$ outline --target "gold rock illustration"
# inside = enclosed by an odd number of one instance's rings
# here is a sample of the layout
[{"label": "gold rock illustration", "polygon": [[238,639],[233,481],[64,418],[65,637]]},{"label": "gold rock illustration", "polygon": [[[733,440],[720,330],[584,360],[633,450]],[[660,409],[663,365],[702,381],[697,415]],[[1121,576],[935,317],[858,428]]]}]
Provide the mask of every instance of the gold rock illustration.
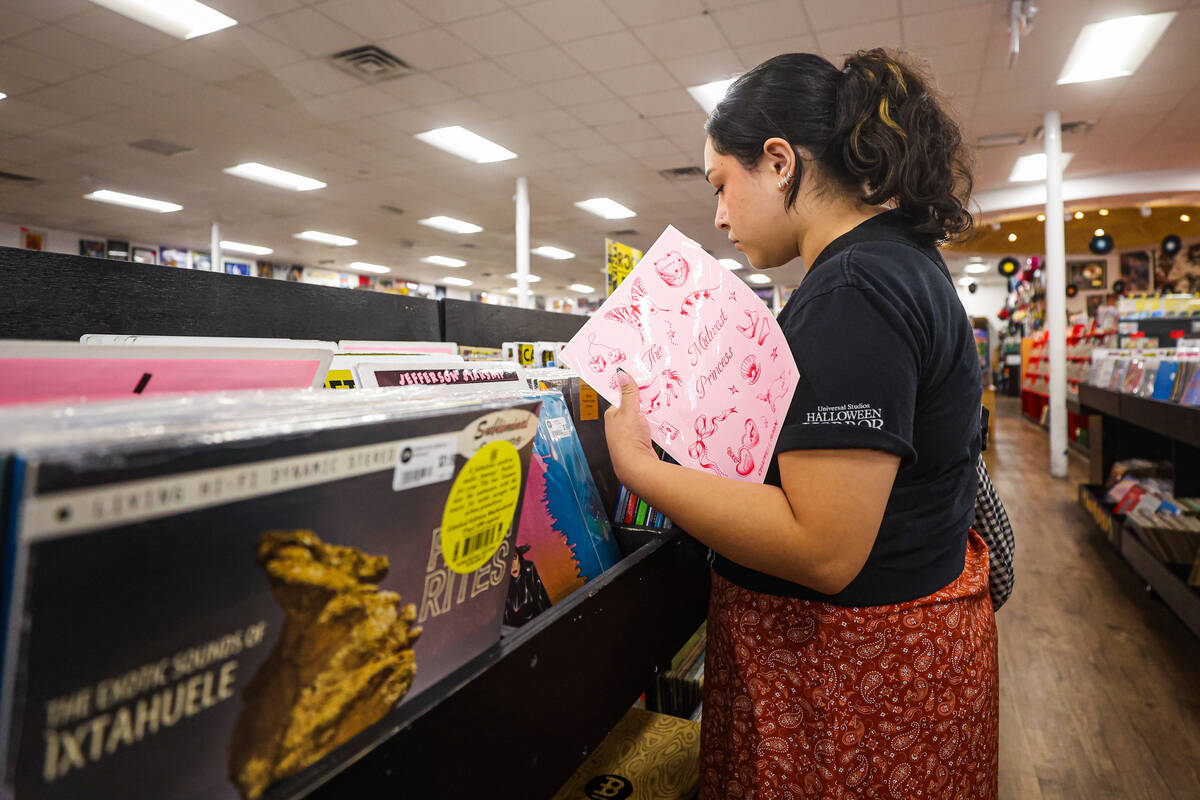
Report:
[{"label": "gold rock illustration", "polygon": [[412,604],[401,606],[398,593],[380,590],[376,584],[388,571],[387,557],[368,555],[354,548],[323,543],[311,530],[266,532],[258,545],[257,558],[269,576],[272,592],[287,616],[277,645],[247,686],[231,742],[230,774],[246,800],[258,798],[271,783],[304,769],[384,716],[409,691],[417,669],[412,647],[422,629],[413,625],[417,612]]}]

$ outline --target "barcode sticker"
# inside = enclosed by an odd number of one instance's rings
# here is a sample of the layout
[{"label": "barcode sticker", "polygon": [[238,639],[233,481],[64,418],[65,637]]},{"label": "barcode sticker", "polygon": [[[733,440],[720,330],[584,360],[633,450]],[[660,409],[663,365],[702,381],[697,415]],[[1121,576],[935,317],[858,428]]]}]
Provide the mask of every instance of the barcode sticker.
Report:
[{"label": "barcode sticker", "polygon": [[399,442],[397,446],[397,463],[393,477],[393,491],[401,491],[449,480],[453,477],[458,438],[457,434],[442,434],[433,436],[416,438]]},{"label": "barcode sticker", "polygon": [[566,418],[559,417],[552,417],[545,420],[546,429],[550,436],[551,440],[558,440],[566,437],[570,435],[571,429]]}]

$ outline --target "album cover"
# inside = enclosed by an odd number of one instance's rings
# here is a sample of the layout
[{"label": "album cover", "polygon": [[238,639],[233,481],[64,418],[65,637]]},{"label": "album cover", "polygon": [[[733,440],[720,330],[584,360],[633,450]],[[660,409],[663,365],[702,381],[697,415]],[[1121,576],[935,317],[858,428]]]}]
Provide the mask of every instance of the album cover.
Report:
[{"label": "album cover", "polygon": [[187,269],[192,267],[187,250],[183,249],[164,246],[160,246],[159,251],[159,263],[168,266]]},{"label": "album cover", "polygon": [[106,258],[106,245],[104,241],[99,240],[79,239],[79,255],[94,258]]},{"label": "album cover", "polygon": [[131,260],[138,263],[153,264],[158,264],[158,248],[142,246],[133,246]]},{"label": "album cover", "polygon": [[1172,359],[1163,359],[1159,364],[1151,394],[1151,399],[1166,401],[1170,399],[1179,366],[1179,361]]},{"label": "album cover", "polygon": [[3,711],[8,795],[16,800],[119,796],[131,800],[231,800],[294,796],[315,771],[352,757],[389,733],[398,708],[497,641],[514,552],[511,534],[537,429],[538,400],[515,398],[422,411],[420,417],[386,419],[386,397],[350,418],[294,434],[290,419],[224,439],[114,443],[22,448],[13,460],[21,485],[14,596],[20,599],[8,618]]}]

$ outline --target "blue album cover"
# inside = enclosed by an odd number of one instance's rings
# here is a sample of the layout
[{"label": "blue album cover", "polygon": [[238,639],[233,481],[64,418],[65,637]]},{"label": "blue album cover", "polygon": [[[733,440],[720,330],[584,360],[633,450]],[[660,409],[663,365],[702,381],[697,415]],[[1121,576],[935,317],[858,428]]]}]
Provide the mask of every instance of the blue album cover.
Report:
[{"label": "blue album cover", "polygon": [[1151,399],[1166,401],[1170,400],[1179,366],[1179,361],[1164,359],[1160,364],[1156,376],[1151,395]]}]

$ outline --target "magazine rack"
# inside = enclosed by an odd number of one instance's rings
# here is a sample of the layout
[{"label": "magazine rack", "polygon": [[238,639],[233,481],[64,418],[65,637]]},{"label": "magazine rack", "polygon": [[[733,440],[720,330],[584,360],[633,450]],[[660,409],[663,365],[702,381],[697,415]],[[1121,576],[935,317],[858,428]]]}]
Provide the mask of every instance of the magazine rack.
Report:
[{"label": "magazine rack", "polygon": [[[420,695],[327,760],[271,788],[266,798],[423,797],[541,798],[551,796],[645,690],[704,619],[708,600],[709,570],[704,549],[683,533],[672,532],[636,540],[620,563]],[[439,301],[0,247],[0,338],[76,339],[85,332],[321,339],[446,340],[468,345],[498,347],[505,340],[567,340],[585,322],[584,317],[447,300]]]},{"label": "magazine rack", "polygon": [[1089,483],[1080,486],[1080,504],[1095,520],[1108,541],[1115,546],[1130,565],[1196,635],[1200,637],[1200,590],[1187,584],[1187,571],[1160,563],[1103,500],[1105,482],[1114,462],[1135,457],[1170,461],[1174,466],[1176,497],[1200,497],[1200,409],[1133,396],[1085,384],[1080,386],[1079,403],[1083,411],[1092,415],[1090,424]]}]

